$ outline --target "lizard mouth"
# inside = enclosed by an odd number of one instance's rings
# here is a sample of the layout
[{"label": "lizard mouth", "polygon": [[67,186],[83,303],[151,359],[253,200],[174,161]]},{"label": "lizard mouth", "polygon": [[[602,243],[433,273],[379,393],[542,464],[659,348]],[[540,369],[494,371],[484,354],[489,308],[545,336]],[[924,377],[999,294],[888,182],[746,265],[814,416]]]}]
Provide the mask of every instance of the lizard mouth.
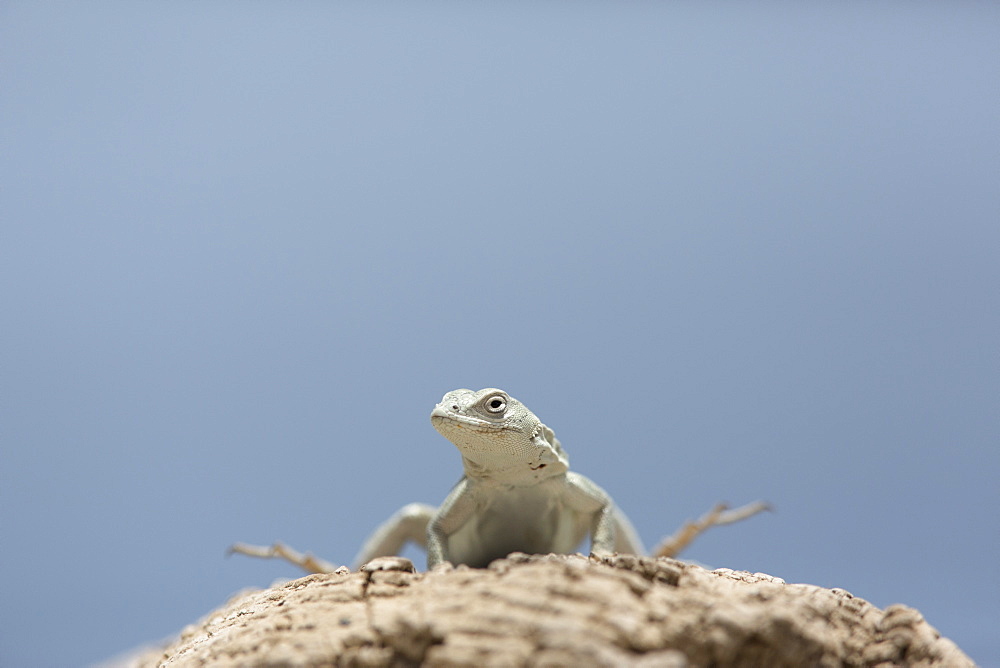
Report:
[{"label": "lizard mouth", "polygon": [[505,429],[504,425],[497,424],[470,416],[458,415],[450,412],[445,408],[439,406],[432,411],[431,418],[432,425],[439,431],[445,430],[464,429],[469,429],[474,431],[489,432],[499,432]]}]

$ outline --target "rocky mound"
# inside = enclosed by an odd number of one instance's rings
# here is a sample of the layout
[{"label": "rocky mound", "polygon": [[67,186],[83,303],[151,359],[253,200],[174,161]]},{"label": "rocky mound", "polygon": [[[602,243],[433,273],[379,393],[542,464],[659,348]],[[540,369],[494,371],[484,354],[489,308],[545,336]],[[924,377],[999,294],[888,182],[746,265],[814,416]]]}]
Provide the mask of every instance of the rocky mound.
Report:
[{"label": "rocky mound", "polygon": [[418,574],[406,558],[380,558],[353,573],[344,568],[333,573],[307,576],[267,590],[241,594],[182,633],[170,647],[145,655],[139,666],[191,666],[617,666],[674,667],[691,666],[974,666],[973,662],[950,641],[941,637],[916,610],[898,604],[880,609],[846,591],[785,582],[772,576],[720,569],[713,571],[679,561],[620,555],[603,558],[558,555],[534,556],[515,554],[484,569],[445,567]]}]

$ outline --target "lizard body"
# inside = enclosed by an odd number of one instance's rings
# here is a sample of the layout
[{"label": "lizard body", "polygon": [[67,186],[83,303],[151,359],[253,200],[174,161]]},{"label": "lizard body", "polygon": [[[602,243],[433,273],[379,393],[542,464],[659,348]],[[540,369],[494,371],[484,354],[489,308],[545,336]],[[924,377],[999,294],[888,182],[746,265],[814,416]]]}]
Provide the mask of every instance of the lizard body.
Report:
[{"label": "lizard body", "polygon": [[[585,476],[569,471],[568,457],[552,430],[542,423],[528,408],[500,389],[488,388],[477,391],[462,389],[447,392],[430,414],[433,426],[460,450],[465,473],[438,509],[425,504],[408,504],[378,528],[363,546],[355,561],[358,566],[378,557],[396,555],[408,541],[426,547],[429,568],[447,562],[481,568],[511,552],[542,553],[573,553],[589,535],[592,554],[624,553],[643,554],[644,550],[633,526],[605,491]],[[768,508],[767,504],[758,502],[730,512],[721,504],[697,522],[688,524],[656,549],[655,556],[673,556],[703,530],[711,526],[735,522]],[[266,548],[237,544],[230,550],[257,557],[282,557],[312,572],[333,571],[332,565],[279,544]]]},{"label": "lizard body", "polygon": [[447,561],[481,567],[514,551],[533,553],[570,553],[590,535],[593,553],[642,552],[642,545],[627,518],[614,505],[609,495],[586,477],[569,471],[568,457],[554,433],[520,402],[498,389],[488,388],[477,392],[463,389],[447,393],[431,413],[432,425],[461,451],[465,474],[428,523],[428,567]]}]

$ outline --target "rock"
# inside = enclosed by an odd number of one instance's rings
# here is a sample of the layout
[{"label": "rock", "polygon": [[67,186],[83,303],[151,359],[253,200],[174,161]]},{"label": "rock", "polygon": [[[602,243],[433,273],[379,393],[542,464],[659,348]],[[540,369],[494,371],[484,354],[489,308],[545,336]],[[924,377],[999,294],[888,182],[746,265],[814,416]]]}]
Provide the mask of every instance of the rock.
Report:
[{"label": "rock", "polygon": [[621,555],[600,557],[513,554],[483,570],[446,565],[425,573],[414,572],[408,559],[385,560],[354,573],[345,571],[307,576],[271,589],[238,595],[200,622],[189,627],[167,648],[145,655],[136,665],[161,667],[204,666],[622,666],[677,668],[688,666],[919,666],[974,666],[973,662],[912,609],[898,604],[882,610],[845,591],[785,582],[773,576],[721,569],[712,571],[680,561]]}]

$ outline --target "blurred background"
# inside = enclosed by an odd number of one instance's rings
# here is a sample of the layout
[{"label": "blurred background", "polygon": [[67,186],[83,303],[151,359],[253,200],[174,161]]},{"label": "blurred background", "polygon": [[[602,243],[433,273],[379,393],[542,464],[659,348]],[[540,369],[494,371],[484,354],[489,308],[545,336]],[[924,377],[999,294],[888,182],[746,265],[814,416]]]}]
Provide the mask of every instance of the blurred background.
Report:
[{"label": "blurred background", "polygon": [[349,563],[371,529],[408,501],[440,502],[461,473],[458,452],[429,426],[429,411],[448,389],[499,386],[524,402],[557,432],[577,469],[613,494],[650,545],[719,502],[771,501],[777,512],[707,533],[684,556],[712,566],[761,571],[792,581],[843,588],[879,606],[905,602],[983,665],[1000,665],[1000,584],[990,573],[1000,547],[1000,32],[997,3],[414,3],[34,2],[0,4],[0,281],[2,318],[0,440],[0,666],[86,666],[179,631],[242,589],[300,575],[290,564],[223,555],[229,543],[282,541],[340,563]]}]

